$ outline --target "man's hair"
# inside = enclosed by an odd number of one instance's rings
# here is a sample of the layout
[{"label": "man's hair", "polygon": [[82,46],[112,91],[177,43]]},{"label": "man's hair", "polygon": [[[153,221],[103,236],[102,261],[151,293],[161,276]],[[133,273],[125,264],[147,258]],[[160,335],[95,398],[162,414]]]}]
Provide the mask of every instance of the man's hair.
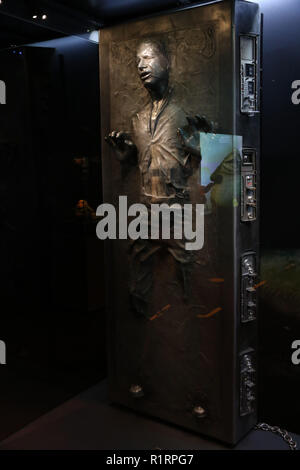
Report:
[{"label": "man's hair", "polygon": [[167,60],[169,63],[169,56],[168,49],[167,49],[165,41],[159,38],[145,38],[141,40],[138,45],[138,49],[142,44],[147,44],[154,45],[156,48]]}]

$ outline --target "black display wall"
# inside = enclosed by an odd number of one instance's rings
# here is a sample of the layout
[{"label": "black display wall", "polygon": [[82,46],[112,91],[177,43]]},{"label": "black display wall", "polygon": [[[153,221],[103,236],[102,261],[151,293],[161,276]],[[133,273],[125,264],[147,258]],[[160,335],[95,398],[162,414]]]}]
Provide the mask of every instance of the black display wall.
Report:
[{"label": "black display wall", "polygon": [[300,339],[300,242],[298,230],[297,201],[298,175],[300,170],[299,155],[299,139],[300,105],[297,101],[296,81],[300,79],[300,63],[298,59],[300,38],[300,4],[298,0],[259,0],[264,17],[262,110],[261,208],[261,279],[265,284],[261,287],[260,312],[260,419],[283,426],[296,432],[300,431],[299,417],[300,413],[299,397],[300,389],[300,365],[293,363],[292,355],[295,351],[292,347],[293,342]]},{"label": "black display wall", "polygon": [[6,365],[0,366],[0,408],[1,412],[0,439],[77,393],[100,380],[105,374],[105,333],[102,258],[102,245],[95,235],[95,209],[101,201],[99,139],[100,118],[99,113],[99,77],[98,44],[80,37],[67,37],[58,40],[0,51],[1,78],[6,83],[6,104],[0,106],[1,181],[1,318],[0,339],[6,343]]},{"label": "black display wall", "polygon": [[260,0],[260,4],[264,17],[263,75],[263,90],[262,135],[262,195],[261,206],[262,210],[261,225],[261,243],[264,248],[299,248],[300,244],[299,235],[297,229],[297,217],[295,213],[296,194],[298,185],[298,176],[300,168],[299,155],[299,134],[300,104],[296,105],[292,103],[292,95],[295,91],[292,87],[293,82],[300,79],[300,63],[298,59],[299,53],[300,32],[299,28],[300,18],[300,5],[298,0]]}]

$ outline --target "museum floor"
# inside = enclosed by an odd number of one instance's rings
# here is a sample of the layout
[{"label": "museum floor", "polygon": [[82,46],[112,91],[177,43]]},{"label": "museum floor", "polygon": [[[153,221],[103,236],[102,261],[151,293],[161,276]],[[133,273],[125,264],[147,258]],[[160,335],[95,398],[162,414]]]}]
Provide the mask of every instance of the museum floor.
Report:
[{"label": "museum floor", "polygon": [[[106,383],[104,381],[80,394],[56,408],[9,437],[0,443],[0,450],[150,450],[157,448],[164,450],[179,450],[183,449],[204,450],[225,450],[230,448],[216,442],[204,439],[197,435],[152,419],[137,415],[125,409],[110,405],[107,399]],[[261,431],[252,431],[236,446],[234,450],[288,450],[287,444],[273,434]],[[300,447],[300,435],[291,434],[297,441]]]}]

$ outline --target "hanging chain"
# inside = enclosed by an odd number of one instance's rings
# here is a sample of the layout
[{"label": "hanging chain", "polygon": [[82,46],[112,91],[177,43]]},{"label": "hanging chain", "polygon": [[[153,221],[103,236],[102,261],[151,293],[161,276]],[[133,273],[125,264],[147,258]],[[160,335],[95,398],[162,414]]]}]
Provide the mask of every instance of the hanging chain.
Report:
[{"label": "hanging chain", "polygon": [[287,431],[277,426],[272,426],[265,423],[260,423],[255,426],[255,429],[274,433],[281,437],[288,445],[290,448],[290,450],[297,450],[297,443]]},{"label": "hanging chain", "polygon": [[[277,426],[272,426],[266,423],[258,423],[253,429],[269,432],[276,434],[282,438],[287,444],[289,446],[290,450],[298,450],[297,443],[292,437],[287,430],[281,428]],[[155,450],[164,450],[157,446],[156,446],[152,449]]]}]

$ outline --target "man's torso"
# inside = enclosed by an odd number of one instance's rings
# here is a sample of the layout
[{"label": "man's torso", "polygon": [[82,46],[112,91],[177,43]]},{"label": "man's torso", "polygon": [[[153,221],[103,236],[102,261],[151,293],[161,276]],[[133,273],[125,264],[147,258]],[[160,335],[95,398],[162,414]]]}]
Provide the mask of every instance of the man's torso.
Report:
[{"label": "man's torso", "polygon": [[152,115],[152,103],[147,104],[143,110],[135,115],[133,119],[133,136],[138,152],[138,162],[141,174],[141,192],[143,197],[154,202],[167,202],[176,199],[188,200],[188,187],[187,182],[188,174],[187,161],[188,157],[183,149],[177,134],[177,129],[186,125],[185,113],[177,105],[173,103],[171,97],[167,97],[162,104],[155,119],[151,119]]}]

